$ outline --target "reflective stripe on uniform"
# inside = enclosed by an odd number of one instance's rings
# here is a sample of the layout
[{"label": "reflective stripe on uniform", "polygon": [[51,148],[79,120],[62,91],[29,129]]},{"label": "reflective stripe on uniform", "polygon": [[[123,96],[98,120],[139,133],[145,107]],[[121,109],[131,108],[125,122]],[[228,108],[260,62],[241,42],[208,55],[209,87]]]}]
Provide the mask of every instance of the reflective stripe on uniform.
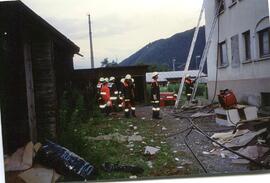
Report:
[{"label": "reflective stripe on uniform", "polygon": [[99,108],[104,109],[106,107],[106,103],[105,105],[99,105]]},{"label": "reflective stripe on uniform", "polygon": [[136,110],[136,108],[135,107],[131,107],[131,110]]},{"label": "reflective stripe on uniform", "polygon": [[119,103],[118,107],[122,107],[121,103],[120,105]]},{"label": "reflective stripe on uniform", "polygon": [[102,92],[99,94],[103,95],[106,95],[106,92]]},{"label": "reflective stripe on uniform", "polygon": [[129,109],[125,109],[125,112],[129,112]]},{"label": "reflective stripe on uniform", "polygon": [[151,101],[151,103],[159,103],[159,101],[157,100],[155,101]]},{"label": "reflective stripe on uniform", "polygon": [[120,100],[123,100],[123,97],[120,97]]},{"label": "reflective stripe on uniform", "polygon": [[110,97],[111,100],[117,100],[117,97]]},{"label": "reflective stripe on uniform", "polygon": [[131,100],[129,99],[125,99],[126,102],[129,102]]},{"label": "reflective stripe on uniform", "polygon": [[187,96],[191,96],[193,94],[187,94]]},{"label": "reflective stripe on uniform", "polygon": [[115,90],[114,94],[118,94],[120,92],[116,91]]},{"label": "reflective stripe on uniform", "polygon": [[160,108],[152,108],[153,111],[160,111]]}]

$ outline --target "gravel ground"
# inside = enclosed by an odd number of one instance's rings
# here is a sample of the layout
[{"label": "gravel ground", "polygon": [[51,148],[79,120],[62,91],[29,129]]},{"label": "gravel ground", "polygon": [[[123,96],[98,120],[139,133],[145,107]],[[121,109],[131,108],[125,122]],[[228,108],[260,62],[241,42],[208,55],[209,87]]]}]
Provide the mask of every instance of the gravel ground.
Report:
[{"label": "gravel ground", "polygon": [[[207,170],[209,175],[218,175],[250,173],[251,169],[254,170],[259,170],[255,168],[248,165],[238,164],[233,164],[231,159],[227,158],[222,158],[221,156],[208,154],[206,153],[215,148],[211,142],[203,136],[193,131],[188,138],[188,142],[193,151],[204,166]],[[183,133],[179,133],[178,135],[172,136],[167,138],[167,143],[170,144],[172,150],[175,154],[175,160],[177,164],[179,169],[190,169],[194,171],[189,171],[191,176],[206,175],[201,167],[191,153],[187,147],[184,142],[184,136],[187,132]],[[167,135],[174,134],[182,131],[189,127],[189,123],[187,120],[178,118],[174,116],[173,108],[169,107],[165,107],[167,108],[162,108],[161,115],[164,119],[156,121],[157,125],[156,126],[157,131],[161,133],[165,133]],[[215,123],[215,117],[203,117],[205,118],[196,119],[195,123],[210,136],[217,132],[226,132],[231,130],[227,127],[220,126]],[[137,107],[137,116],[141,118],[145,118],[147,120],[152,120],[151,117],[152,115],[150,106],[145,107]],[[189,116],[195,112],[191,113],[180,114]]]}]

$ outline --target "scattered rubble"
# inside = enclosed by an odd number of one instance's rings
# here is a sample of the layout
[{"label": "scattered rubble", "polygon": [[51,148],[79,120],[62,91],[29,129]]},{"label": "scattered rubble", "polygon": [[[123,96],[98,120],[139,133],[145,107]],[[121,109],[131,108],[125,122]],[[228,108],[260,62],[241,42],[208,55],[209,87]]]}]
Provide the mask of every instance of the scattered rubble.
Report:
[{"label": "scattered rubble", "polygon": [[161,150],[160,149],[160,148],[153,147],[149,146],[147,146],[146,145],[144,154],[147,154],[154,155]]},{"label": "scattered rubble", "polygon": [[142,141],[143,139],[143,137],[139,135],[135,135],[139,133],[137,133],[131,136],[125,136],[118,133],[113,133],[115,134],[103,135],[95,137],[87,137],[88,140],[103,141],[103,140],[108,141],[115,141],[119,143],[122,143],[128,141],[128,142],[135,141]]}]

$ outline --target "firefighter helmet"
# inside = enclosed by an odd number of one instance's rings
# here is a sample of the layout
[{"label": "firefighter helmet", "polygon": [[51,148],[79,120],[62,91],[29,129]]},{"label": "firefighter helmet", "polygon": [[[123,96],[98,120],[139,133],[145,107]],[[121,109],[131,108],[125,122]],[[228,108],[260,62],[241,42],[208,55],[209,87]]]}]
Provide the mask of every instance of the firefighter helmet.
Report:
[{"label": "firefighter helmet", "polygon": [[110,81],[108,80],[110,79],[106,78],[105,77],[104,82],[108,83]]},{"label": "firefighter helmet", "polygon": [[131,80],[132,78],[130,74],[127,74],[125,78],[127,80]]},{"label": "firefighter helmet", "polygon": [[153,78],[159,75],[158,72],[153,72],[152,74],[152,78]]},{"label": "firefighter helmet", "polygon": [[102,76],[99,80],[99,82],[103,83],[104,82],[104,78]]},{"label": "firefighter helmet", "polygon": [[122,78],[121,81],[121,83],[124,83],[125,82],[125,78]]},{"label": "firefighter helmet", "polygon": [[111,76],[113,77],[110,77],[109,81],[111,81],[115,80],[115,77]]},{"label": "firefighter helmet", "polygon": [[190,74],[186,74],[186,78],[190,78]]}]

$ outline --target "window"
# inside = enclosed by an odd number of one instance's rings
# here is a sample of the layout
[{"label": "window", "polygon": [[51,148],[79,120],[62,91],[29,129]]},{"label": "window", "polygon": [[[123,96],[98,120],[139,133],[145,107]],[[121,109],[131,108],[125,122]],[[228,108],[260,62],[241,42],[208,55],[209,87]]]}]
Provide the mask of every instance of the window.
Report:
[{"label": "window", "polygon": [[243,33],[244,45],[245,59],[246,61],[251,59],[251,50],[250,35],[250,31],[246,31],[248,32]]},{"label": "window", "polygon": [[222,14],[224,12],[225,8],[225,1],[223,0],[216,0],[216,4],[217,10],[219,7],[219,14]]},{"label": "window", "polygon": [[260,57],[263,57],[270,56],[270,38],[269,40],[270,34],[270,29],[268,28],[266,29],[265,29],[259,32],[259,45],[260,53]]},{"label": "window", "polygon": [[233,68],[236,68],[240,66],[240,62],[239,49],[239,37],[240,36],[236,35],[232,37],[231,40],[231,47],[232,61],[231,63]]},{"label": "window", "polygon": [[225,41],[221,43],[219,43],[219,63],[220,65],[218,66],[223,67],[228,65],[227,49],[226,43]]}]

